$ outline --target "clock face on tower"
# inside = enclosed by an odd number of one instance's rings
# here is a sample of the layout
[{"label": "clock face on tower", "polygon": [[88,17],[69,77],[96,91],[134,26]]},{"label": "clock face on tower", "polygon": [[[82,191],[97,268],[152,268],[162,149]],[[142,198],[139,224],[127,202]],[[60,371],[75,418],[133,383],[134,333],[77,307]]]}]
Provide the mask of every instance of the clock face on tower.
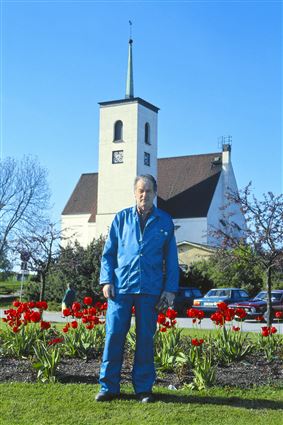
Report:
[{"label": "clock face on tower", "polygon": [[120,151],[113,151],[112,154],[112,163],[115,164],[119,163],[123,163],[123,150],[118,150]]}]

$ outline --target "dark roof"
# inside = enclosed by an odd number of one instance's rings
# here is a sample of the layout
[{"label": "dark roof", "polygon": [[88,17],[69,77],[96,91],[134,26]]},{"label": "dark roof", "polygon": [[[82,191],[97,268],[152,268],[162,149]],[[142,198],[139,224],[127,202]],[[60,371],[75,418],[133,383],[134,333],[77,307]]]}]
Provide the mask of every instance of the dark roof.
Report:
[{"label": "dark roof", "polygon": [[77,184],[62,213],[62,215],[85,214],[89,214],[91,213],[94,219],[88,221],[95,221],[95,219],[97,208],[97,199],[98,177],[98,173],[88,173],[86,174],[82,174]]},{"label": "dark roof", "polygon": [[158,113],[158,112],[160,108],[157,107],[150,103],[139,97],[136,97],[132,98],[128,98],[116,100],[101,102],[99,102],[99,105],[103,106],[114,105],[112,104],[131,103],[138,103],[153,111]]},{"label": "dark roof", "polygon": [[[183,218],[206,217],[222,168],[221,160],[217,162],[215,158],[222,158],[222,153],[217,153],[166,158],[158,159],[158,206],[166,211],[174,218]],[[82,175],[63,211],[62,215],[77,214],[91,214],[89,222],[95,222],[97,207],[97,197],[98,173],[81,174]]]},{"label": "dark roof", "polygon": [[210,154],[196,155],[158,159],[158,206],[168,212],[174,218],[181,218],[206,217],[221,172],[222,166],[221,161],[213,161],[217,158],[222,158],[222,153],[214,153]]}]

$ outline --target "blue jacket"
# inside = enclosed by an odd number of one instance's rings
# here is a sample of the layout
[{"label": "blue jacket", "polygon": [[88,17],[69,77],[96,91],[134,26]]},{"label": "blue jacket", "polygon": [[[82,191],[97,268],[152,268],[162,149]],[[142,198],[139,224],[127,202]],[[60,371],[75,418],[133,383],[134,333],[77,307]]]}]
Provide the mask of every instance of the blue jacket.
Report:
[{"label": "blue jacket", "polygon": [[139,218],[136,207],[128,208],[117,213],[112,223],[106,243],[104,247],[101,264],[100,284],[110,283],[114,284],[116,293],[139,293],[156,295],[160,295],[162,290],[173,292],[178,292],[179,271],[176,242],[174,234],[174,226],[171,217],[165,212],[159,209],[154,206],[151,214],[146,223],[143,234],[140,227]]}]

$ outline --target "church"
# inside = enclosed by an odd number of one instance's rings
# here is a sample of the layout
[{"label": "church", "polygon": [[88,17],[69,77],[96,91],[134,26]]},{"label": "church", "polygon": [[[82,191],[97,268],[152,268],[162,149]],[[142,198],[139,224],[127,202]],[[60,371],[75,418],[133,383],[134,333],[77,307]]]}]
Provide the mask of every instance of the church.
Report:
[{"label": "church", "polygon": [[[133,40],[129,39],[127,80],[125,98],[100,102],[99,135],[99,166],[98,172],[82,174],[61,215],[61,226],[64,237],[71,241],[77,240],[82,246],[86,246],[95,238],[107,234],[110,225],[117,212],[134,204],[133,182],[136,176],[142,174],[151,174],[157,179],[158,189],[156,202],[158,207],[168,212],[173,218],[179,254],[185,256],[192,249],[197,250],[197,256],[211,253],[211,249],[220,243],[209,232],[221,226],[222,208],[227,201],[226,197],[227,191],[237,191],[237,185],[231,161],[231,141],[223,137],[222,151],[212,153],[164,158],[157,158],[158,107],[134,95],[132,48]],[[245,218],[235,204],[228,207],[233,214],[233,221],[242,226]]]}]

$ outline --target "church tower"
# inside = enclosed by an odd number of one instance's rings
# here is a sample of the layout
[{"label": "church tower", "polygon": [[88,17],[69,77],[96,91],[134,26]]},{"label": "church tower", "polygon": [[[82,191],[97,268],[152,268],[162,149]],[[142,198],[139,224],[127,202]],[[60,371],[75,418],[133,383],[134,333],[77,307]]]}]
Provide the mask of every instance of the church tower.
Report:
[{"label": "church tower", "polygon": [[98,191],[96,223],[96,237],[107,234],[110,225],[116,213],[124,208],[134,205],[133,181],[138,174],[152,174],[156,179],[157,175],[157,120],[159,108],[138,97],[134,96],[132,47],[133,41],[130,37],[128,51],[128,67],[125,99],[100,102],[99,158]]}]

